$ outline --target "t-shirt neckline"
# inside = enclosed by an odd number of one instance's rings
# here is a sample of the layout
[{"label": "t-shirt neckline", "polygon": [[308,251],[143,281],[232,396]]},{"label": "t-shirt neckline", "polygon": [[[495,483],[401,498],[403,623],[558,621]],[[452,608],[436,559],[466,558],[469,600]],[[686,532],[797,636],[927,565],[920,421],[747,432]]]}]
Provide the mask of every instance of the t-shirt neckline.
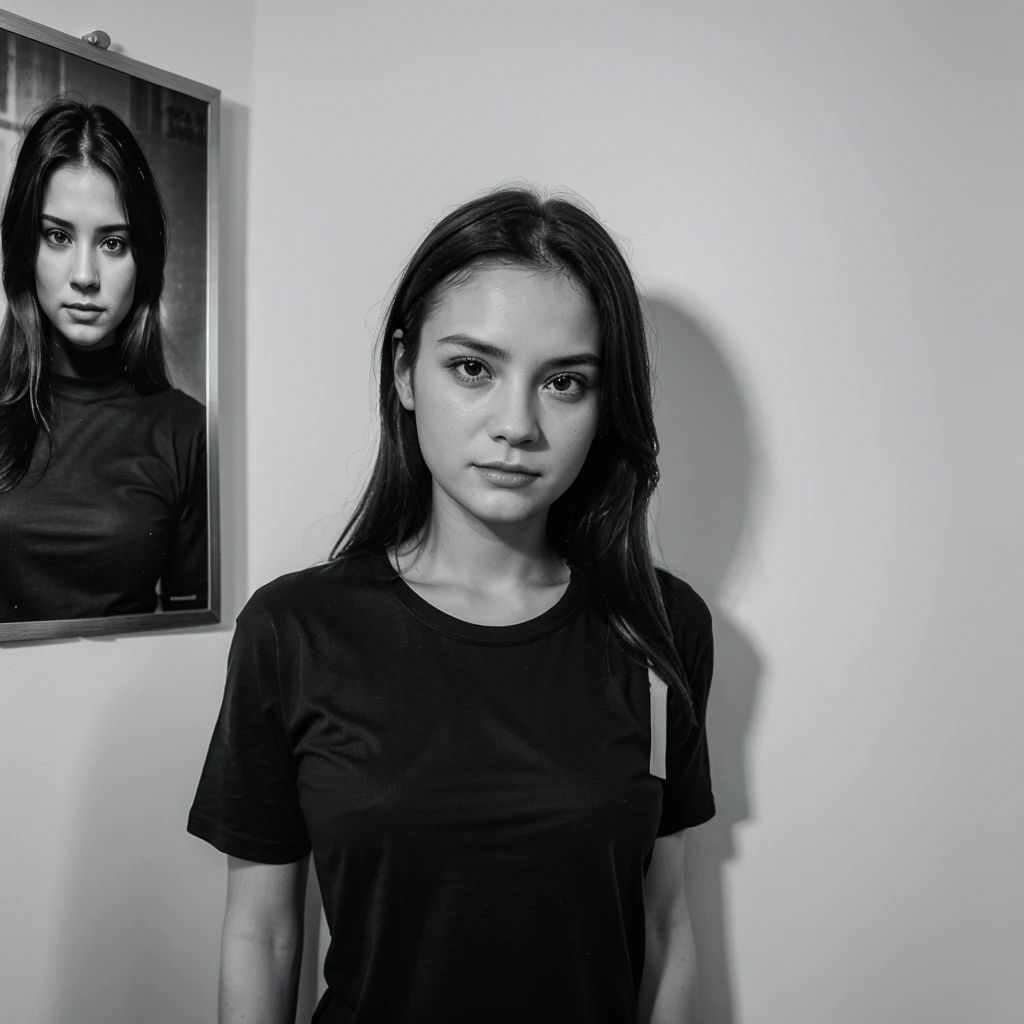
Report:
[{"label": "t-shirt neckline", "polygon": [[570,579],[567,587],[556,603],[538,616],[512,624],[502,625],[486,625],[465,621],[439,609],[419,595],[396,571],[383,547],[379,547],[369,553],[380,578],[389,584],[391,591],[408,611],[429,626],[447,635],[478,644],[499,646],[523,643],[541,638],[559,629],[578,612],[583,603],[583,589],[575,571],[570,570]]}]

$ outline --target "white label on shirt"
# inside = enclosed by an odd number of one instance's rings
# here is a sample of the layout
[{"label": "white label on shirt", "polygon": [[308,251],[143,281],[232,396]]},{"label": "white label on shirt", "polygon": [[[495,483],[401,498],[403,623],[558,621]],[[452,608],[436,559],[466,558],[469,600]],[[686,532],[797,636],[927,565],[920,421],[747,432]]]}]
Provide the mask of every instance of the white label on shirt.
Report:
[{"label": "white label on shirt", "polygon": [[650,688],[651,727],[650,774],[662,779],[666,779],[666,769],[665,765],[667,734],[667,706],[668,688],[666,683],[659,678],[653,670],[649,668],[648,673]]}]

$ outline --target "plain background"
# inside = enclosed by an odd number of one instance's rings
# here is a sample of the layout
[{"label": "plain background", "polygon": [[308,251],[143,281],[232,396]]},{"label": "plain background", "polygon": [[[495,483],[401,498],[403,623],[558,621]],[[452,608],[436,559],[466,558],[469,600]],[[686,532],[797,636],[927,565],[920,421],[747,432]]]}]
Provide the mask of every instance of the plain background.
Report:
[{"label": "plain background", "polygon": [[[1024,840],[1020,595],[1024,514],[1021,280],[1024,8],[1005,2],[572,3],[347,3],[184,0],[171,9],[96,0],[86,17],[72,0],[29,0],[14,10],[75,35],[102,27],[128,55],[223,89],[221,409],[225,627],[185,633],[29,644],[0,648],[0,1018],[26,1024],[214,1021],[225,858],[183,831],[220,697],[231,618],[256,585],[324,557],[367,470],[373,444],[371,354],[381,303],[418,238],[449,208],[497,182],[522,179],[585,196],[629,251],[657,327],[663,484],[655,516],[664,560],[706,597],[715,615],[718,658],[709,722],[719,817],[692,834],[689,882],[700,959],[702,1024],[1010,1024],[1020,1019]],[[322,956],[313,887],[300,1019],[309,1020]]]}]

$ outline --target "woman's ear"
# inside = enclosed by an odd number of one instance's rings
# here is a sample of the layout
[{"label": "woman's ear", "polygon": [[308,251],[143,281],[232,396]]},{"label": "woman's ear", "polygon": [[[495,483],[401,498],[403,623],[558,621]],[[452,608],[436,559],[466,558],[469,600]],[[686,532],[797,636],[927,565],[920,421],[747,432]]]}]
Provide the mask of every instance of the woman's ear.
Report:
[{"label": "woman's ear", "polygon": [[392,336],[393,366],[396,391],[403,407],[409,411],[414,411],[414,401],[412,385],[412,369],[405,358],[406,352],[403,340],[404,334],[401,329],[397,329]]}]

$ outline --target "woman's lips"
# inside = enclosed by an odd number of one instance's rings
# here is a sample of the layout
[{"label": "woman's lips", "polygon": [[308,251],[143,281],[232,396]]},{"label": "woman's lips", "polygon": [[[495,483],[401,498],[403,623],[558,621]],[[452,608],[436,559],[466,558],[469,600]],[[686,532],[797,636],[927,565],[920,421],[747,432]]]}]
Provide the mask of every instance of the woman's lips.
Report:
[{"label": "woman's lips", "polygon": [[88,306],[66,305],[65,308],[70,315],[77,320],[87,321],[94,320],[105,311],[102,307]]},{"label": "woman's lips", "polygon": [[477,470],[486,480],[500,487],[517,488],[528,486],[533,480],[537,478],[537,474],[499,469],[483,466],[474,466]]}]

